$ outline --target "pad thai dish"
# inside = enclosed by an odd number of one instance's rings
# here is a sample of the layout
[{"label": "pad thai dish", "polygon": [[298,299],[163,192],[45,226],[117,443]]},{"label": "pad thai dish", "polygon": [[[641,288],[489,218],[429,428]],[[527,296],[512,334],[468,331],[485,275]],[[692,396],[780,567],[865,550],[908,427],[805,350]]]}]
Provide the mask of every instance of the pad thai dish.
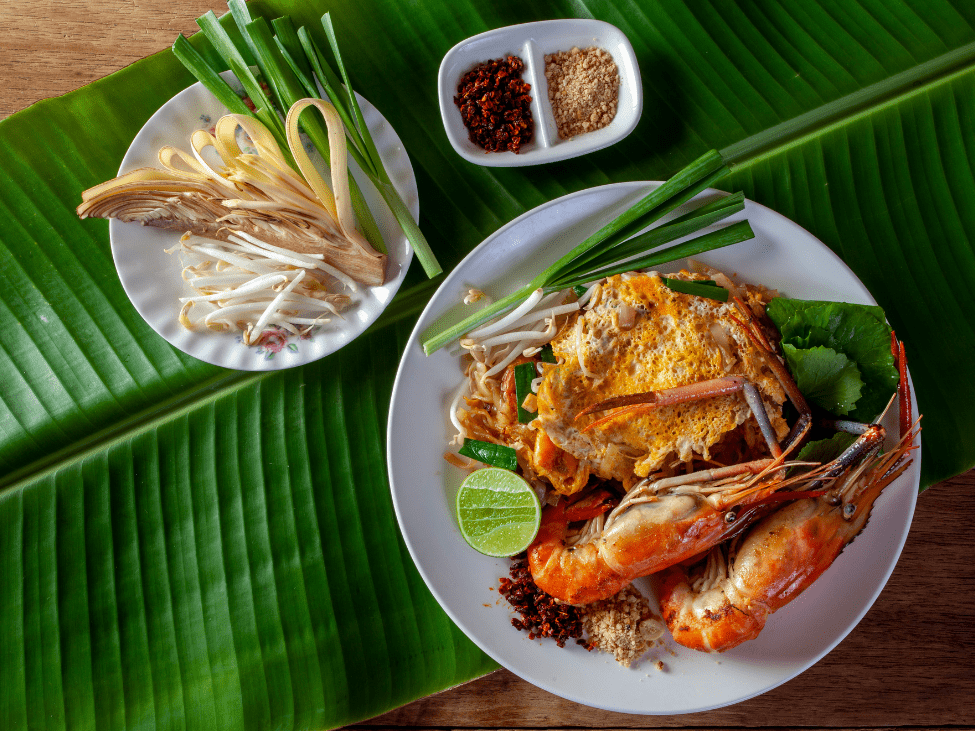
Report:
[{"label": "pad thai dish", "polygon": [[[759,635],[767,619],[820,576],[864,526],[880,492],[907,468],[917,426],[911,419],[905,353],[877,307],[789,300],[758,284],[746,284],[698,263],[678,272],[635,271],[608,277],[589,286],[533,295],[514,311],[462,338],[465,379],[449,409],[456,432],[447,460],[472,472],[507,457],[538,495],[542,506],[540,528],[525,553],[514,557],[511,576],[502,580],[500,589],[521,616],[512,620],[515,629],[611,651],[626,665],[653,644],[666,626],[677,643],[701,651],[722,652]],[[900,435],[889,435],[878,420],[893,403],[900,413]],[[639,577],[650,577],[660,606],[652,606],[630,584]],[[843,343],[850,338],[861,344],[872,338],[870,359]]]}]

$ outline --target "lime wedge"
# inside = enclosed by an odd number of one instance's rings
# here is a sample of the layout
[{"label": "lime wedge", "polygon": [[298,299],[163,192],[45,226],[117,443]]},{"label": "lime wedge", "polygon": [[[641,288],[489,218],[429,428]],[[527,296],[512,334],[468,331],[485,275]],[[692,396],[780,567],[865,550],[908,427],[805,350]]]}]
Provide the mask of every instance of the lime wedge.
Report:
[{"label": "lime wedge", "polygon": [[467,543],[480,553],[491,556],[512,556],[524,550],[530,545],[538,531],[541,517],[541,507],[538,497],[527,481],[515,473],[502,468],[484,468],[471,473],[463,482],[457,494],[456,507],[460,530]]}]

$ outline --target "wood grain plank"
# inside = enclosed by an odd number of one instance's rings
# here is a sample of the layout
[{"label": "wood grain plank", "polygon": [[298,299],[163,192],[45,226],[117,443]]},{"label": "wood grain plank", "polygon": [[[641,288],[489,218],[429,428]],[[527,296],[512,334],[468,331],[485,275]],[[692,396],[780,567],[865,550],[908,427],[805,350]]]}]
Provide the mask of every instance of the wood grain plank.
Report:
[{"label": "wood grain plank", "polygon": [[0,119],[43,99],[63,94],[83,86],[154,53],[170,47],[178,33],[190,34],[198,30],[194,19],[211,9],[219,13],[226,11],[226,3],[213,0],[180,0],[161,2],[146,0],[108,0],[104,2],[64,2],[60,0],[5,0],[0,6],[0,95]]}]

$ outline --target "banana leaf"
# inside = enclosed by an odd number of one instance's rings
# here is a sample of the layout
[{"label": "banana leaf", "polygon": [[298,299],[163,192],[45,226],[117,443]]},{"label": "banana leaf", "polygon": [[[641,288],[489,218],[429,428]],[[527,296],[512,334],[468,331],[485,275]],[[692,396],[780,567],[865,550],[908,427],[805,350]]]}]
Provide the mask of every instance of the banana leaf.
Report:
[{"label": "banana leaf", "polygon": [[[0,123],[0,483],[0,725],[5,729],[322,729],[360,720],[487,672],[496,666],[463,636],[435,603],[413,566],[394,520],[384,465],[384,427],[396,365],[414,320],[436,285],[415,268],[385,316],[358,341],[318,363],[269,375],[223,371],[176,351],[147,327],[127,300],[114,270],[104,221],[80,221],[73,215],[82,190],[114,175],[132,137],[161,103],[193,81],[168,51],[63,97],[39,103]],[[552,197],[609,181],[664,179],[705,150],[718,147],[734,164],[727,185],[793,219],[834,249],[865,282],[906,344],[925,428],[923,487],[975,465],[975,251],[975,5],[944,0],[756,0],[742,4],[658,0],[516,3],[268,0],[251,4],[251,12],[311,26],[331,10],[354,85],[394,124],[412,159],[421,193],[421,226],[446,270],[500,225]],[[442,54],[468,35],[514,23],[561,17],[593,17],[620,26],[636,48],[644,81],[645,111],[638,129],[622,143],[583,158],[530,169],[481,168],[452,154],[438,116],[435,79]]]}]

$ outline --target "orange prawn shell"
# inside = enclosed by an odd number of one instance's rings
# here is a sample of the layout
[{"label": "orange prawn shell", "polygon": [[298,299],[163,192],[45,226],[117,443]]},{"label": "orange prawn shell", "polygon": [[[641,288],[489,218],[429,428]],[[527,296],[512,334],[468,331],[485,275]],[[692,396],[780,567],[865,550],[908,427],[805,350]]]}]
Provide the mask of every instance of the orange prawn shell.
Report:
[{"label": "orange prawn shell", "polygon": [[[700,613],[694,611],[695,602],[686,568],[679,565],[670,568],[660,574],[656,582],[662,616],[677,643],[694,650],[706,652],[723,652],[758,636],[764,627],[769,612],[767,608],[753,603],[746,607],[738,607],[726,598],[713,609],[707,608]],[[703,623],[700,614],[705,617]]]},{"label": "orange prawn shell", "polygon": [[631,579],[619,574],[605,563],[596,543],[585,543],[575,547],[567,547],[565,541],[568,523],[565,513],[565,500],[544,510],[539,532],[528,550],[529,563],[534,581],[540,589],[562,601],[572,604],[586,604],[613,596],[629,583]]},{"label": "orange prawn shell", "polygon": [[682,566],[671,567],[658,577],[658,595],[665,622],[679,644],[699,651],[723,652],[757,636],[763,627],[768,616],[792,601],[826,571],[866,524],[873,503],[886,483],[869,484],[855,503],[857,511],[851,519],[843,518],[843,505],[832,505],[822,497],[802,499],[787,505],[758,523],[742,542],[735,558],[733,576],[724,583],[722,598],[715,589],[707,596],[695,594],[691,588],[687,570]]}]

